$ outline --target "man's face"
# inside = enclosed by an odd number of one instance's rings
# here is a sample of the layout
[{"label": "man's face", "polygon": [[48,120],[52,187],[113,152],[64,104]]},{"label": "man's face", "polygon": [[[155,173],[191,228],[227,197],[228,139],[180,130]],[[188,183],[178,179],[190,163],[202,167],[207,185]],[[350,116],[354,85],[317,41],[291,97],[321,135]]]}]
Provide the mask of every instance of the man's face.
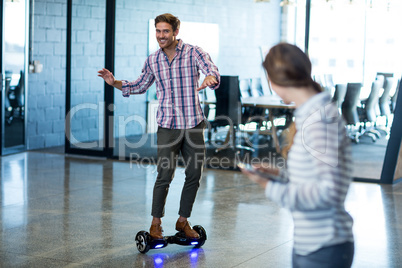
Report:
[{"label": "man's face", "polygon": [[159,45],[162,49],[166,48],[170,48],[175,45],[176,37],[179,31],[178,28],[174,33],[172,27],[169,23],[164,22],[160,22],[156,24],[156,38]]}]

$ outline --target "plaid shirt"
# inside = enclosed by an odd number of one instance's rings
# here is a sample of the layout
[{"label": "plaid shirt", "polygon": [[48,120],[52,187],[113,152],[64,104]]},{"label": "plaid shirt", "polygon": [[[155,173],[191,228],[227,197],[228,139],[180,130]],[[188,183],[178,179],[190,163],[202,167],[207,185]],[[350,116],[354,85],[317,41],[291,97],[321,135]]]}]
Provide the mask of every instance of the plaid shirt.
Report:
[{"label": "plaid shirt", "polygon": [[[215,76],[218,81],[220,81],[220,75],[217,68],[212,61],[209,55],[199,47],[186,44],[184,44],[180,38],[176,50],[176,54],[170,64],[166,54],[160,49],[148,57],[145,63],[141,74],[138,79],[132,82],[122,80],[122,92],[123,96],[127,97],[132,94],[144,94],[152,84],[156,81],[156,93],[159,104],[157,112],[157,122],[160,127],[172,129],[187,129],[195,127],[204,119],[204,115],[199,100],[197,89],[199,85],[198,81],[200,76],[199,70],[201,70],[205,76]],[[219,87],[219,83],[211,88],[215,89]]]}]

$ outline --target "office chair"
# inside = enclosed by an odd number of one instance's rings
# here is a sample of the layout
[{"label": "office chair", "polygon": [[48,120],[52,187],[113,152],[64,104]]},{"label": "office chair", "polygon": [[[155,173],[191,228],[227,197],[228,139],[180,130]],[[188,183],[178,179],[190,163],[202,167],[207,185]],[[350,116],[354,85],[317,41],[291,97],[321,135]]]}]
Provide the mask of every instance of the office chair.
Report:
[{"label": "office chair", "polygon": [[325,83],[325,91],[329,92],[331,95],[332,96],[333,96],[336,89],[336,85],[334,85],[333,79],[333,75],[331,74],[326,74],[324,75]]},{"label": "office chair", "polygon": [[10,91],[11,85],[10,87],[11,81],[11,75],[10,77],[6,76],[5,83],[5,99],[4,103],[5,111],[5,119],[7,123],[8,124],[10,125],[13,119],[13,112],[12,107],[10,101],[9,94],[10,96]]},{"label": "office chair", "polygon": [[399,91],[400,87],[401,89],[402,79],[399,79],[397,83],[397,86],[394,94],[391,98],[391,110],[393,114],[395,112],[395,108],[398,95]]},{"label": "office chair", "polygon": [[23,71],[20,71],[20,76],[18,84],[11,90],[10,84],[9,82],[7,87],[7,81],[6,84],[6,101],[5,105],[7,110],[6,118],[6,122],[10,125],[15,118],[16,116],[21,119],[24,119],[24,112],[25,96],[24,92],[25,86],[25,82],[24,75]]},{"label": "office chair", "polygon": [[253,97],[257,97],[262,96],[264,95],[262,86],[261,82],[261,78],[252,78],[251,81],[250,90],[251,88],[251,94]]},{"label": "office chair", "polygon": [[326,83],[324,75],[319,75],[317,74],[313,76],[313,80],[316,82],[324,89],[326,88]]},{"label": "office chair", "polygon": [[[255,128],[260,129],[261,127],[265,127],[265,129],[269,129],[269,121],[268,110],[263,108],[255,107],[244,107],[245,110],[243,114],[243,119],[242,124],[256,123]],[[256,77],[251,79],[250,87],[251,97],[258,98],[264,96],[264,93],[260,77]],[[259,131],[252,130],[252,135],[251,140],[254,145],[271,143],[272,145],[272,140],[270,135],[263,135],[255,134]],[[250,143],[250,138],[248,138],[248,143]],[[250,133],[250,129],[248,132]]]},{"label": "office chair", "polygon": [[342,114],[343,117],[346,122],[347,128],[347,134],[351,140],[357,143],[359,142],[359,137],[361,136],[361,132],[355,129],[361,127],[357,125],[360,123],[358,114],[357,109],[358,104],[362,85],[361,83],[348,83],[347,85],[345,97],[343,102],[341,106]]},{"label": "office chair", "polygon": [[[264,120],[265,122],[264,117],[266,117],[265,109],[262,108],[250,107],[243,108],[242,122],[243,124],[248,123],[254,122],[258,124],[259,126]],[[252,78],[250,81],[250,96],[258,98],[264,95],[262,86],[260,78]]]},{"label": "office chair", "polygon": [[345,84],[336,84],[335,87],[334,95],[333,96],[332,101],[336,103],[339,110],[340,112],[341,110],[342,104],[345,98],[346,91],[347,85]]},{"label": "office chair", "polygon": [[214,91],[216,99],[216,108],[215,119],[211,121],[208,121],[208,143],[212,144],[212,131],[216,132],[219,127],[225,127],[229,126],[229,129],[224,142],[223,142],[221,147],[217,148],[215,152],[230,148],[235,149],[244,149],[253,151],[253,149],[249,147],[238,145],[236,141],[236,132],[241,121],[241,109],[240,92],[238,76],[221,76],[220,87]]},{"label": "office chair", "polygon": [[[383,75],[385,74],[379,74],[379,72],[376,76],[375,80],[377,81],[381,81],[379,83],[381,84],[381,88],[384,88],[385,81],[386,77],[390,77],[388,76]],[[376,103],[375,105],[375,109],[377,117],[381,115],[381,113],[379,103]]]},{"label": "office chair", "polygon": [[239,86],[240,90],[241,98],[246,98],[251,97],[251,91],[250,93],[251,85],[251,80],[249,79],[240,79],[239,82]]},{"label": "office chair", "polygon": [[[239,82],[240,93],[241,99],[252,97],[251,92],[251,79],[241,79]],[[253,107],[242,107],[241,114],[241,120],[242,124],[246,124],[248,119],[249,118],[253,116]]]},{"label": "office chair", "polygon": [[394,84],[395,79],[392,77],[387,77],[386,79],[385,77],[384,88],[383,86],[384,90],[383,93],[379,99],[379,103],[380,113],[381,116],[385,116],[386,121],[385,125],[387,128],[390,114],[391,114],[391,103],[390,105],[391,100],[390,96],[390,92]]},{"label": "office chair", "polygon": [[[378,104],[379,98],[379,94],[383,84],[382,79],[373,81],[369,97],[365,100],[361,102],[363,106],[357,107],[359,116],[359,120],[363,123],[363,127],[361,135],[366,135],[371,137],[374,143],[378,137],[379,139],[381,136],[380,132],[375,128],[377,119],[377,114],[376,109]],[[370,128],[367,127],[367,123],[371,124]]]},{"label": "office chair", "polygon": [[[251,79],[241,79],[239,82],[240,91],[241,99],[252,97],[259,97],[263,95],[263,89],[261,83],[261,78],[253,78]],[[241,119],[240,124],[245,125],[251,123],[257,123],[257,125],[260,125],[264,119],[265,110],[261,108],[251,107],[241,107]]]}]

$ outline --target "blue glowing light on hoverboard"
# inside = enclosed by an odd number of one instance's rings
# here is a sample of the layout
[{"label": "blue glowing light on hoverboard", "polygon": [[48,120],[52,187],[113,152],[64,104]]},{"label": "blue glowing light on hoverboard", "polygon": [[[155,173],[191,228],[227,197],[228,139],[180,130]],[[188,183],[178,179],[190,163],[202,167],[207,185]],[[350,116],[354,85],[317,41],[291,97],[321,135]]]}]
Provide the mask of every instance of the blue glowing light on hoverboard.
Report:
[{"label": "blue glowing light on hoverboard", "polygon": [[163,244],[159,244],[155,246],[155,249],[160,248],[161,248],[165,245]]},{"label": "blue glowing light on hoverboard", "polygon": [[195,241],[196,242],[191,242],[191,245],[197,245],[199,243]]}]

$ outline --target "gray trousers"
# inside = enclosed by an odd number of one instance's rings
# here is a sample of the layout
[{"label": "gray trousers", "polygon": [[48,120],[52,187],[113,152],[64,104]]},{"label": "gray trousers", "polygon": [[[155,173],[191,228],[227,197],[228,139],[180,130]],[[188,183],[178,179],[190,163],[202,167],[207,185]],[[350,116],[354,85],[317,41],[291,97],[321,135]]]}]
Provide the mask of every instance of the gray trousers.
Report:
[{"label": "gray trousers", "polygon": [[152,210],[151,215],[154,217],[161,218],[164,216],[166,199],[170,184],[173,179],[179,154],[181,154],[185,163],[185,182],[182,189],[179,212],[179,215],[186,218],[190,217],[193,206],[200,183],[205,159],[205,146],[204,135],[205,123],[204,121],[192,129],[169,129],[158,127],[157,133],[158,159],[157,171],[158,173],[153,192]]},{"label": "gray trousers", "polygon": [[338,245],[335,245],[319,249],[318,251],[312,253],[305,256],[297,255],[293,250],[292,263],[292,267],[295,268],[350,268],[352,264],[354,255],[354,243],[350,242],[346,242]]}]

